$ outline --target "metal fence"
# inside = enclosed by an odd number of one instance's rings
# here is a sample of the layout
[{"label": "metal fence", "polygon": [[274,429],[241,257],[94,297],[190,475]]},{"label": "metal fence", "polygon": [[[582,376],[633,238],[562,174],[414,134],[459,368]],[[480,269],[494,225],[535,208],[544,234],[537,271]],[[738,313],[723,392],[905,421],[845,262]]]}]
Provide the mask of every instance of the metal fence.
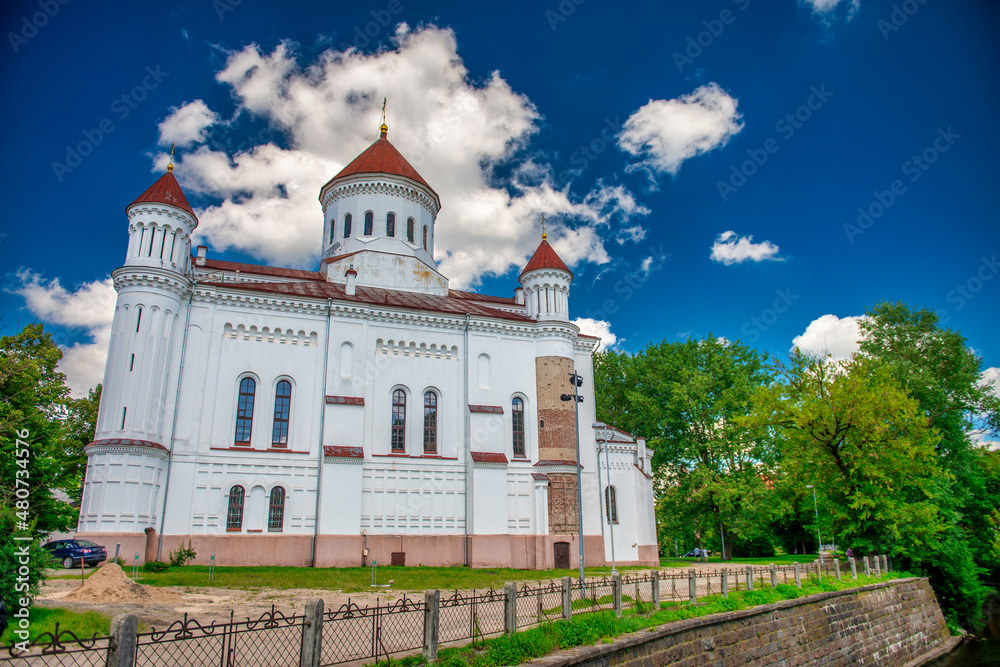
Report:
[{"label": "metal fence", "polygon": [[[136,633],[134,616],[130,631],[116,617],[110,637],[80,638],[57,625],[53,633],[43,633],[24,651],[5,646],[0,657],[0,667],[56,666],[65,667],[172,667],[176,665],[217,665],[221,667],[319,667],[365,660],[377,660],[401,653],[419,650],[436,655],[438,645],[456,642],[483,642],[486,638],[583,613],[609,611],[619,614],[626,608],[645,614],[665,603],[697,603],[699,598],[784,584],[799,584],[809,578],[840,578],[863,574],[884,575],[890,568],[885,556],[847,562],[845,572],[835,559],[805,564],[758,566],[705,570],[632,572],[581,580],[569,579],[506,585],[505,589],[447,593],[429,591],[422,600],[405,597],[362,607],[350,600],[336,609],[323,610],[321,600],[309,604],[305,614],[285,615],[273,607],[257,619],[237,620],[231,612],[228,622],[203,624],[185,615],[165,629]],[[319,648],[314,656],[307,648],[312,641]]]}]

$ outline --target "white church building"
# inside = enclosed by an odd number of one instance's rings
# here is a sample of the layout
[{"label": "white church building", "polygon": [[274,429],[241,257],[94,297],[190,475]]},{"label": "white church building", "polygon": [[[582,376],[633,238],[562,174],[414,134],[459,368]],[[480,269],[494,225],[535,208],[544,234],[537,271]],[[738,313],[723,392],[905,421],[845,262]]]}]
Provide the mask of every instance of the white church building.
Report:
[{"label": "white church building", "polygon": [[[126,208],[129,244],[124,265],[111,273],[118,295],[95,438],[90,446],[77,535],[144,560],[166,560],[168,552],[190,539],[201,563],[232,565],[355,566],[385,564],[532,568],[577,567],[579,548],[577,484],[581,484],[586,565],[621,564],[658,565],[650,452],[642,440],[614,430],[596,431],[592,356],[599,340],[582,334],[569,318],[571,272],[543,236],[510,296],[489,296],[451,289],[434,261],[435,223],[442,201],[389,141],[383,124],[380,138],[322,187],[319,196],[323,214],[322,260],[316,272],[215,260],[200,245],[192,256],[191,236],[199,222],[171,169]],[[569,399],[574,372],[581,380],[582,404]],[[581,472],[577,466],[577,420],[579,424]]]}]

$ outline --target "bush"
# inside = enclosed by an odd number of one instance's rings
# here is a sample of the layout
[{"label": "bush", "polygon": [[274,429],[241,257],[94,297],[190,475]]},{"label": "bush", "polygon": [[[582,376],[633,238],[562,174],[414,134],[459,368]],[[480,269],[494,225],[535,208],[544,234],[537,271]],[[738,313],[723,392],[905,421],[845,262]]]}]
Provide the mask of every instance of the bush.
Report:
[{"label": "bush", "polygon": [[177,567],[183,566],[188,562],[194,559],[197,555],[192,546],[190,539],[186,548],[182,542],[180,543],[177,550],[169,552],[169,557],[170,565]]},{"label": "bush", "polygon": [[[27,600],[30,606],[44,577],[44,569],[51,561],[51,555],[42,549],[39,541],[14,541],[17,517],[14,508],[5,503],[0,503],[0,593],[6,604],[9,615],[21,607],[20,600]],[[19,579],[18,572],[21,566],[27,567],[27,576]],[[22,563],[24,549],[27,550],[27,565]]]},{"label": "bush", "polygon": [[143,564],[142,569],[144,572],[155,573],[160,573],[169,570],[170,565],[167,563],[159,561],[149,561]]}]

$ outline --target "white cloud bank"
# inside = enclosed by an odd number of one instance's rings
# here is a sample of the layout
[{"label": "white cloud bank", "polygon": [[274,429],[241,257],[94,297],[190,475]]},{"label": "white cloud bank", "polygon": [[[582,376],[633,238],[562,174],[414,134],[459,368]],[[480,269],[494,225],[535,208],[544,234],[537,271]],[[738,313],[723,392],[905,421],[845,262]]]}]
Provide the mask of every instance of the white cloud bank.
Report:
[{"label": "white cloud bank", "polygon": [[[283,43],[267,54],[254,44],[230,53],[216,80],[230,88],[237,109],[232,117],[260,119],[285,137],[286,148],[251,137],[251,148],[231,154],[211,145],[212,129],[218,125],[232,134],[237,123],[225,123],[199,99],[178,108],[161,125],[160,144],[190,139],[195,148],[175,158],[175,174],[187,192],[222,201],[200,211],[196,242],[208,242],[216,251],[239,250],[273,265],[314,266],[320,252],[322,217],[317,197],[321,186],[376,139],[383,97],[388,97],[389,139],[440,195],[443,206],[436,225],[435,248],[441,271],[458,288],[474,285],[486,274],[500,275],[523,264],[538,244],[540,215],[547,214],[549,240],[567,264],[609,262],[604,239],[642,239],[634,219],[649,214],[624,187],[598,183],[593,190],[577,198],[555,184],[550,166],[523,163],[511,176],[499,177],[495,168],[515,160],[538,130],[539,113],[529,99],[518,93],[496,72],[482,82],[472,82],[457,50],[454,32],[431,25],[414,30],[401,23],[393,36],[395,48],[373,54],[329,49],[304,66],[296,61],[293,44]],[[166,167],[166,153],[156,157],[157,171]]]},{"label": "white cloud bank", "polygon": [[723,146],[744,127],[737,109],[738,101],[714,82],[699,87],[689,94],[668,100],[651,100],[627,119],[618,138],[618,146],[626,153],[641,160],[629,166],[628,171],[645,170],[654,184],[657,176],[664,174],[677,175],[684,161]]},{"label": "white cloud bank", "polygon": [[804,353],[822,357],[828,354],[835,360],[849,359],[859,348],[860,333],[858,325],[863,316],[849,316],[842,318],[832,314],[826,314],[812,321],[807,327],[804,333],[794,338],[792,349],[797,348]]},{"label": "white cloud bank", "polygon": [[597,337],[600,341],[597,351],[603,351],[609,348],[613,348],[618,341],[618,337],[611,331],[609,322],[604,320],[597,320],[590,318],[576,318],[573,322],[580,330],[581,334]]},{"label": "white cloud bank", "polygon": [[57,277],[47,282],[37,273],[23,269],[17,273],[20,284],[13,292],[23,297],[30,312],[42,322],[85,330],[89,341],[60,346],[64,356],[57,366],[67,377],[67,385],[74,397],[84,397],[91,388],[102,382],[117,295],[110,278],[80,285],[73,291],[65,290]]},{"label": "white cloud bank", "polygon": [[748,261],[758,262],[765,261],[784,261],[778,256],[779,246],[769,241],[754,243],[752,235],[740,237],[733,231],[726,231],[718,236],[712,246],[710,257],[713,261],[720,262],[727,266]]}]

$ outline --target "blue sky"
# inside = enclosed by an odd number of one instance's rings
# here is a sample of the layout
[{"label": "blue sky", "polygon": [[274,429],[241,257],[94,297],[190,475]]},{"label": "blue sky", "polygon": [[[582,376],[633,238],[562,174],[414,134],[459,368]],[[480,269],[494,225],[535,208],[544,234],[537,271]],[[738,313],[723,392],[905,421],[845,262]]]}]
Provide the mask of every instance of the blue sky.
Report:
[{"label": "blue sky", "polygon": [[983,0],[773,0],[631,3],[572,0],[545,2],[260,2],[90,3],[7,2],[2,12],[5,141],[2,168],[7,213],[0,229],[4,334],[38,318],[56,331],[67,352],[63,367],[77,393],[100,379],[114,295],[108,276],[123,260],[127,239],[124,208],[164,171],[171,141],[178,143],[175,172],[200,217],[199,239],[214,257],[305,268],[317,266],[322,221],[317,188],[376,138],[382,98],[387,96],[391,139],[443,198],[437,233],[437,259],[454,284],[493,294],[512,295],[517,275],[540,238],[539,218],[545,212],[550,240],[576,273],[570,308],[586,329],[632,353],[653,342],[716,334],[784,357],[794,343],[844,356],[853,348],[856,317],[882,299],[934,307],[982,356],[988,377],[1000,377],[997,187],[1000,4]]}]

